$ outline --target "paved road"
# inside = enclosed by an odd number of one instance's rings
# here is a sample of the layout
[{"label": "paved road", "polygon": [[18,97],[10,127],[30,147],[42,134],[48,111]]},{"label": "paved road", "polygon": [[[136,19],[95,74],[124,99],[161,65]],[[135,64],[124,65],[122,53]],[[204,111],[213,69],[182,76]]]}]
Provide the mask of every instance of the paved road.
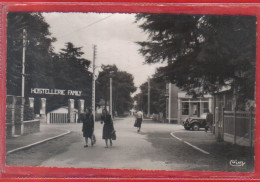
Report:
[{"label": "paved road", "polygon": [[[134,118],[129,117],[122,119],[118,119],[114,121],[115,128],[117,132],[117,140],[113,142],[113,147],[108,148],[104,148],[105,142],[101,139],[102,133],[102,126],[98,121],[95,125],[95,132],[97,139],[97,144],[93,147],[84,148],[84,140],[82,136],[80,124],[56,125],[52,125],[61,129],[68,129],[72,131],[69,135],[56,139],[34,147],[11,154],[7,156],[7,165],[30,166],[70,167],[85,168],[109,168],[132,169],[163,170],[180,170],[191,171],[195,170],[212,171],[253,171],[253,164],[252,160],[249,156],[248,148],[242,147],[236,147],[226,144],[216,144],[212,134],[201,131],[186,131],[179,125],[155,123],[151,121],[144,121],[141,132],[137,133],[136,128],[133,127]],[[247,163],[241,167],[234,167],[230,166],[230,160],[243,161]]]}]

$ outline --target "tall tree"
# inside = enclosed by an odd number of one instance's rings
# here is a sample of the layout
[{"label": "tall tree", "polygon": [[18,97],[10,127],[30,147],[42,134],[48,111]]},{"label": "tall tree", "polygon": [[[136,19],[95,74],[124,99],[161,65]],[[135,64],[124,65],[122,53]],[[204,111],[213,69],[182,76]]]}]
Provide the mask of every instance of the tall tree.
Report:
[{"label": "tall tree", "polygon": [[[160,112],[164,113],[166,109],[166,101],[165,92],[166,82],[163,80],[157,77],[157,72],[150,80],[150,113],[156,113],[158,114]],[[140,93],[134,96],[134,100],[135,100],[137,104],[136,106],[137,108],[135,109],[140,109],[147,113],[148,109],[148,82],[144,82],[140,87]]]},{"label": "tall tree", "polygon": [[145,31],[149,36],[149,41],[139,42],[137,43],[141,45],[140,53],[145,56],[145,61],[148,63],[165,62],[172,63],[178,58],[186,55],[199,49],[199,39],[198,39],[201,34],[198,30],[197,23],[200,17],[199,16],[183,15],[161,14],[136,14],[136,21],[139,21],[143,23],[139,27]]},{"label": "tall tree", "polygon": [[145,56],[146,63],[167,62],[167,66],[159,68],[158,72],[169,81],[191,94],[195,96],[207,93],[212,93],[219,90],[224,86],[228,85],[238,93],[241,103],[248,99],[254,99],[255,83],[256,27],[256,17],[250,16],[210,16],[198,15],[194,16],[190,15],[154,14],[137,14],[136,20],[142,22],[140,26],[149,36],[149,40],[137,43],[141,46],[140,53]]},{"label": "tall tree", "polygon": [[113,78],[113,83],[114,81],[113,88],[114,86],[113,91],[114,96],[113,101],[114,102],[113,107],[114,111],[118,111],[119,114],[123,114],[125,111],[129,111],[132,108],[133,104],[133,100],[131,96],[131,94],[135,92],[136,90],[136,88],[133,81],[134,79],[132,75],[131,74],[124,71],[118,71],[116,75]]},{"label": "tall tree", "polygon": [[109,85],[110,87],[109,79],[111,78],[115,78],[115,74],[118,72],[118,68],[114,65],[102,65],[101,67],[102,71],[100,72],[96,81],[97,86],[96,93],[97,91],[96,100],[98,102],[102,100],[104,101],[105,107],[108,105],[109,97]]},{"label": "tall tree", "polygon": [[[51,70],[53,76],[55,88],[69,90],[77,90],[82,91],[82,95],[80,98],[86,100],[86,105],[90,107],[91,103],[92,79],[92,73],[88,71],[90,63],[90,61],[82,57],[85,53],[81,51],[82,47],[75,47],[73,43],[69,42],[65,44],[65,48],[61,49],[61,52],[53,57],[52,63],[53,65],[53,70]],[[62,96],[58,97],[56,96],[52,96],[49,100],[48,109],[49,110],[53,109],[59,106],[67,105],[67,100],[70,98],[79,99],[79,97],[67,96]]]},{"label": "tall tree", "polygon": [[10,12],[7,16],[7,94],[17,95],[21,95],[22,62],[23,35],[23,29],[26,29],[27,33],[26,38],[27,42],[26,44],[25,67],[26,75],[25,73],[26,82],[25,80],[26,90],[25,94],[27,97],[31,87],[36,87],[40,85],[43,87],[52,83],[52,75],[48,75],[48,70],[52,70],[51,57],[53,49],[51,43],[56,40],[50,35],[49,29],[49,25],[44,19],[41,13],[26,13]]},{"label": "tall tree", "polygon": [[124,71],[120,71],[116,66],[117,65],[102,65],[101,67],[102,69],[96,81],[97,85],[97,90],[96,88],[97,94],[97,103],[104,99],[105,106],[108,105],[109,97],[109,79],[112,78],[113,82],[113,110],[118,112],[119,114],[123,114],[124,112],[129,110],[132,107],[133,101],[132,97],[131,99],[131,94],[136,91],[136,87],[134,86],[133,77],[132,75]]},{"label": "tall tree", "polygon": [[[92,73],[88,71],[90,61],[83,58],[84,53],[81,47],[76,47],[71,43],[69,42],[65,44],[65,48],[62,49],[60,53],[54,53],[52,44],[55,40],[49,31],[49,25],[45,20],[41,13],[24,13],[12,12],[7,14],[7,94],[21,96],[22,64],[23,36],[23,29],[27,30],[26,39],[25,66],[25,97],[32,96],[36,98],[39,97],[43,97],[47,98],[47,111],[48,111],[61,106],[67,105],[68,99],[71,98],[79,99],[79,97],[50,95],[32,95],[30,92],[32,88],[49,88],[77,90],[82,91],[82,98],[87,101],[91,101],[91,83]],[[36,112],[39,111],[39,103],[37,98],[36,101]],[[90,102],[86,102],[86,105],[90,105]]]}]

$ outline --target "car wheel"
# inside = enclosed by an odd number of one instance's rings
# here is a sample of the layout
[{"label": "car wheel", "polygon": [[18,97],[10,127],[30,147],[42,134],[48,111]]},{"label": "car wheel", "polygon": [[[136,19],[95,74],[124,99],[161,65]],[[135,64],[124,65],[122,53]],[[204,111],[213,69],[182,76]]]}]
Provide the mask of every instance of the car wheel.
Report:
[{"label": "car wheel", "polygon": [[198,124],[195,123],[195,125],[194,123],[192,127],[193,131],[199,131],[199,127],[200,128]]}]

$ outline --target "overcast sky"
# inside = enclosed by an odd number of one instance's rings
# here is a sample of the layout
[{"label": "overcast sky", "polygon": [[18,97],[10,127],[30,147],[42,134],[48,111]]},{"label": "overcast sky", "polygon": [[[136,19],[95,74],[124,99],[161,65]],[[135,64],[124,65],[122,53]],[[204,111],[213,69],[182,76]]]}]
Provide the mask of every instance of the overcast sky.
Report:
[{"label": "overcast sky", "polygon": [[148,77],[155,73],[155,69],[161,64],[151,65],[144,64],[144,57],[138,53],[139,45],[134,42],[139,41],[143,41],[147,39],[147,35],[141,30],[135,22],[135,14],[125,14],[95,13],[44,13],[43,15],[48,23],[50,24],[50,31],[53,37],[57,38],[57,40],[54,44],[55,50],[57,53],[62,47],[63,49],[66,42],[72,42],[77,47],[81,47],[84,53],[83,57],[92,61],[93,59],[93,45],[95,44],[97,48],[96,66],[99,66],[103,64],[116,64],[119,69],[131,73],[134,77],[134,84],[138,87],[147,80]]}]

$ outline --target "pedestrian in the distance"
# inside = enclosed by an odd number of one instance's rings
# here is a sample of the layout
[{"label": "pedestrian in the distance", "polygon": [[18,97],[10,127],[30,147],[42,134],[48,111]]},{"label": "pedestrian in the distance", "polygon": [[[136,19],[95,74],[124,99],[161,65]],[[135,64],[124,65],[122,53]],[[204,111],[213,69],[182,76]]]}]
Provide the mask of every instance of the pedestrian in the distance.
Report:
[{"label": "pedestrian in the distance", "polygon": [[205,131],[206,133],[209,129],[212,130],[213,118],[213,114],[208,111],[210,110],[207,110],[206,121]]},{"label": "pedestrian in the distance", "polygon": [[94,126],[94,120],[93,115],[90,108],[87,108],[85,112],[80,115],[80,120],[81,120],[83,124],[82,128],[83,136],[85,139],[85,143],[86,143],[84,147],[88,147],[88,138],[89,138],[91,142],[91,146],[95,145],[94,144],[93,138]]},{"label": "pedestrian in the distance", "polygon": [[108,139],[110,142],[110,146],[112,146],[112,134],[114,131],[113,121],[111,115],[106,111],[108,110],[104,109],[102,110],[101,123],[102,125],[104,121],[103,132],[102,139],[106,140],[105,141],[105,145],[106,144],[105,148],[108,148]]},{"label": "pedestrian in the distance", "polygon": [[136,122],[137,120],[136,127],[138,128],[137,132],[140,132],[143,119],[143,112],[139,110],[136,114]]}]

